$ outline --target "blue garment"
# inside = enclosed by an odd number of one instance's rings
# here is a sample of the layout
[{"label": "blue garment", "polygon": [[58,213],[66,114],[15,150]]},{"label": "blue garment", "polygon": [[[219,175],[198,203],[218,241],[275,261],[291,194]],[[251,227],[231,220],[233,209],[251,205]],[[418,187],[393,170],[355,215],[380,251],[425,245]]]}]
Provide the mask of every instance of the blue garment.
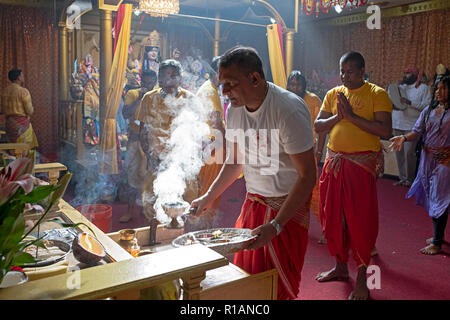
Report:
[{"label": "blue garment", "polygon": [[425,151],[425,147],[450,147],[450,111],[447,111],[440,126],[440,123],[443,113],[437,113],[436,109],[431,111],[430,115],[424,127],[423,120],[429,107],[427,107],[421,113],[412,130],[420,135],[423,134],[423,142],[424,148],[421,153],[420,162],[417,175],[411,187],[406,196],[408,198],[416,196],[416,204],[425,208],[431,217],[436,218],[440,217],[445,211],[450,203],[450,167],[447,166],[434,160],[431,153]]}]

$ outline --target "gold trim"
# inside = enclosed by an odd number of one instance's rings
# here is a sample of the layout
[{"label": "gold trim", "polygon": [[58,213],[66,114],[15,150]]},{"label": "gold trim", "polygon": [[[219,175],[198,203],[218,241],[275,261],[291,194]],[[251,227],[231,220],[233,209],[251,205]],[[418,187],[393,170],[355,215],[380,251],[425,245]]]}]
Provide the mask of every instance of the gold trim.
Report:
[{"label": "gold trim", "polygon": [[[432,0],[428,1],[404,5],[383,9],[381,9],[381,18],[387,18],[396,17],[430,11],[450,8],[450,1],[446,0]],[[366,13],[360,13],[341,17],[328,19],[324,19],[319,21],[308,21],[303,24],[315,23],[337,26],[341,25],[345,25],[355,23],[365,22],[370,15]]]}]

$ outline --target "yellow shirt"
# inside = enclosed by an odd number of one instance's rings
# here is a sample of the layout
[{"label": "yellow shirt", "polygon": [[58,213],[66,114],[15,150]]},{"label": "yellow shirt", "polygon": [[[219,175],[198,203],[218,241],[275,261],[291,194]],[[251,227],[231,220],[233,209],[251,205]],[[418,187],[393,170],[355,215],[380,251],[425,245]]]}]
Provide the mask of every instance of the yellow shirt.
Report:
[{"label": "yellow shirt", "polygon": [[10,115],[31,116],[33,112],[33,108],[31,100],[31,96],[28,90],[15,83],[13,83],[3,90],[1,97],[0,112],[6,115]]},{"label": "yellow shirt", "polygon": [[[382,88],[368,82],[365,82],[363,86],[354,90],[350,90],[344,86],[336,87],[327,92],[322,105],[321,110],[337,115],[337,92],[343,92],[349,101],[354,113],[359,116],[370,121],[374,121],[374,112],[392,112],[392,103],[386,91]],[[327,147],[336,152],[345,152],[350,153],[366,151],[380,151],[380,138],[367,132],[362,130],[346,119],[341,119],[331,130]]]},{"label": "yellow shirt", "polygon": [[[159,153],[163,152],[166,144],[170,137],[170,127],[174,118],[174,114],[165,103],[161,93],[162,88],[158,88],[146,93],[142,99],[141,103],[135,114],[135,119],[139,120],[142,123],[149,124],[150,133],[149,133],[150,145]],[[195,97],[192,93],[179,87],[179,92],[175,99],[185,99]],[[182,107],[184,103],[180,102],[177,106]]]},{"label": "yellow shirt", "polygon": [[[138,99],[140,94],[141,88],[137,89],[135,89],[129,90],[125,96],[124,101],[124,108],[125,108],[129,107],[127,106],[133,103]],[[131,117],[129,120],[129,129],[135,133],[139,133],[139,127],[140,126],[135,123],[135,117]]]},{"label": "yellow shirt", "polygon": [[[318,115],[322,104],[322,102],[318,96],[313,93],[306,91],[304,98],[303,98],[309,110],[311,116],[312,128],[314,128],[314,122]],[[314,129],[313,132],[314,141],[316,141],[316,133]]]}]

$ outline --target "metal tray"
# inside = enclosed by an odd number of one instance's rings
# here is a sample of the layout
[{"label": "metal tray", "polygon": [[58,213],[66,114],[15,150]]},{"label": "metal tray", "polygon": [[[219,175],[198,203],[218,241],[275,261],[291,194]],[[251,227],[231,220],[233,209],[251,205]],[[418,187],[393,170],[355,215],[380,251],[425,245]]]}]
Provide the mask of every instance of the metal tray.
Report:
[{"label": "metal tray", "polygon": [[[244,249],[258,236],[254,235],[251,235],[251,229],[229,228],[216,228],[212,229],[209,229],[186,233],[178,237],[171,242],[174,247],[180,247],[188,245],[200,243],[217,252],[224,255],[235,253]],[[215,233],[221,233],[219,236],[214,236]]]}]

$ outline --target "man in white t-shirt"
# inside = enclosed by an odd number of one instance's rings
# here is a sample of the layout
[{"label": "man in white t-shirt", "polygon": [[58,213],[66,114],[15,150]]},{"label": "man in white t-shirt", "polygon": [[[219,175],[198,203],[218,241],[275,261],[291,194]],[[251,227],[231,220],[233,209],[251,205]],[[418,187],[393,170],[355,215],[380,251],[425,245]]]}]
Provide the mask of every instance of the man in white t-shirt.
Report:
[{"label": "man in white t-shirt", "polygon": [[[394,136],[405,135],[411,131],[422,110],[430,104],[431,100],[431,95],[430,88],[425,83],[420,83],[418,67],[412,66],[405,69],[402,84],[398,87],[402,88],[406,96],[400,98],[402,104],[407,107],[399,109],[395,105],[392,114],[392,124]],[[399,173],[399,181],[393,184],[396,185],[410,187],[415,178],[417,159],[415,151],[417,145],[417,141],[406,141],[403,145],[400,151],[396,152],[396,156]]]},{"label": "man in white t-shirt", "polygon": [[243,170],[246,183],[247,195],[235,227],[252,229],[252,234],[257,235],[255,241],[245,250],[235,254],[234,264],[253,274],[276,268],[279,276],[278,299],[295,299],[298,295],[299,287],[308,238],[309,216],[309,206],[316,175],[313,147],[313,136],[309,111],[303,100],[294,94],[266,81],[259,56],[253,48],[245,47],[236,47],[227,51],[221,58],[219,68],[219,80],[223,87],[223,94],[229,98],[231,104],[226,117],[227,158],[219,175],[206,193],[191,203],[191,210],[196,209],[195,215],[200,215],[236,180]]}]

